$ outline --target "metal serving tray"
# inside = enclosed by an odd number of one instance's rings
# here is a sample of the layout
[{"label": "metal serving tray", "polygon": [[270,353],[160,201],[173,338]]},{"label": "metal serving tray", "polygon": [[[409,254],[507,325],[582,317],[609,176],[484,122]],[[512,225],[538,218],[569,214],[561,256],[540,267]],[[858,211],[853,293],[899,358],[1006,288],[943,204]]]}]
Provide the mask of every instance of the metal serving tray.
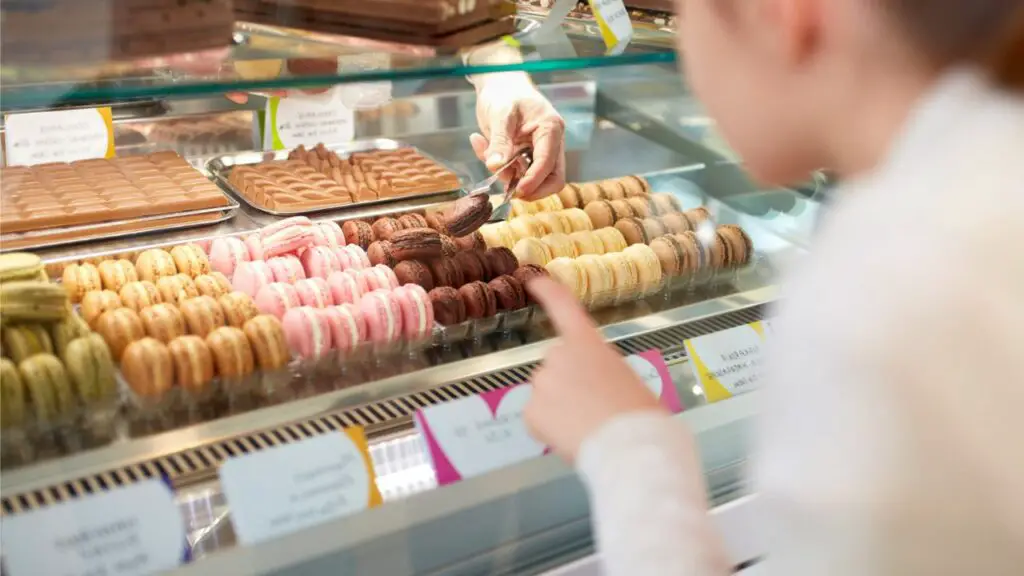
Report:
[{"label": "metal serving tray", "polygon": [[328,212],[343,212],[375,206],[381,206],[413,198],[421,199],[425,198],[456,199],[470,183],[468,175],[418,148],[392,139],[378,138],[341,144],[326,145],[328,149],[344,157],[356,152],[363,152],[375,150],[395,150],[401,148],[413,148],[421,155],[452,171],[457,177],[460,183],[460,188],[456,189],[345,204],[340,204],[296,211],[286,211],[274,210],[255,204],[229,182],[230,171],[236,166],[258,164],[264,162],[287,159],[290,150],[261,152],[255,151],[219,156],[210,160],[206,167],[219,185],[238,200],[254,210],[266,214],[281,216],[307,215]]},{"label": "metal serving tray", "polygon": [[[119,220],[82,225],[38,230],[0,235],[0,253],[28,250],[43,250],[61,246],[73,245],[102,240],[140,236],[148,234],[182,230],[192,228],[215,225],[233,218],[240,205],[229,196],[225,195],[229,205],[188,211],[141,217],[125,220]],[[139,230],[111,231],[112,228],[183,217],[198,216],[220,213],[218,217],[192,222],[177,223],[156,228]],[[47,240],[48,235],[83,232],[80,236]],[[20,244],[21,240],[31,242],[33,238],[38,238],[40,242],[31,244]],[[8,247],[11,242],[19,242],[18,246]]]}]

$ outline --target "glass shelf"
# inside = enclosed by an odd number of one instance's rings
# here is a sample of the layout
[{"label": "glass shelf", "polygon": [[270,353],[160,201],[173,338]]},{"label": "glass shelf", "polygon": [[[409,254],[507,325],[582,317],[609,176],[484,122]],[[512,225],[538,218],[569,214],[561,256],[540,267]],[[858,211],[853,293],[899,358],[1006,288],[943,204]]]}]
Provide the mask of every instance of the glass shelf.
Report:
[{"label": "glass shelf", "polygon": [[595,24],[577,20],[567,20],[557,27],[544,27],[542,19],[528,15],[515,16],[517,34],[452,53],[442,53],[430,48],[243,23],[236,24],[232,48],[129,62],[108,62],[89,66],[39,67],[3,66],[0,70],[0,108],[5,112],[102,103],[128,103],[158,98],[186,98],[230,92],[263,92],[360,82],[399,81],[512,71],[545,72],[675,62],[675,54],[661,38],[644,36],[636,39],[623,54],[608,56]]}]

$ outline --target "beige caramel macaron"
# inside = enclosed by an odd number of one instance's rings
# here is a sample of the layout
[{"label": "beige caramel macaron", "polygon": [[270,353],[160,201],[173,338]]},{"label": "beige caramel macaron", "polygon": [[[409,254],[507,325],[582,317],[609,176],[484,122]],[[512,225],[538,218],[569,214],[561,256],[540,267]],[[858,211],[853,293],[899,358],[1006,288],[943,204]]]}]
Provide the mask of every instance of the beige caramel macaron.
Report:
[{"label": "beige caramel macaron", "polygon": [[237,378],[253,373],[255,366],[255,362],[251,346],[245,334],[240,328],[223,326],[209,333],[206,338],[206,343],[212,353],[217,373],[223,378]]},{"label": "beige caramel macaron", "polygon": [[629,202],[623,199],[618,200],[612,200],[608,202],[614,212],[615,216],[615,221],[626,218],[638,216],[637,214]]},{"label": "beige caramel macaron", "polygon": [[584,211],[592,224],[592,229],[598,229],[613,226],[617,218],[617,215],[610,201],[600,200],[587,205]]},{"label": "beige caramel macaron", "polygon": [[604,246],[599,237],[592,231],[581,231],[579,232],[574,232],[568,235],[573,244],[578,255],[593,254],[600,255],[605,253]]},{"label": "beige caramel macaron", "polygon": [[142,280],[153,282],[164,276],[171,276],[177,273],[177,268],[173,259],[169,253],[161,249],[151,249],[142,252],[138,257],[135,264],[138,277]]},{"label": "beige caramel macaron", "polygon": [[687,260],[687,253],[682,244],[674,235],[667,235],[656,239],[649,245],[657,256],[663,275],[668,276],[678,276],[688,269]]},{"label": "beige caramel macaron", "polygon": [[660,261],[658,257],[650,246],[642,244],[638,244],[627,247],[622,253],[636,265],[638,273],[638,281],[641,292],[645,294],[653,293],[661,288],[663,277]]},{"label": "beige caramel macaron", "polygon": [[161,396],[173,387],[174,381],[174,370],[169,349],[164,343],[153,338],[145,337],[132,343],[125,349],[120,362],[122,374],[129,385],[138,396],[149,398],[156,398]]},{"label": "beige caramel macaron", "polygon": [[74,303],[79,303],[87,292],[102,289],[102,281],[98,270],[95,265],[87,263],[80,264],[71,264],[64,269],[62,276],[62,282],[70,300]]},{"label": "beige caramel macaron", "polygon": [[211,269],[209,260],[207,254],[198,246],[194,244],[185,244],[172,248],[170,254],[176,266],[178,273],[183,274],[193,278],[209,273]]},{"label": "beige caramel macaron", "polygon": [[218,302],[224,313],[227,325],[242,329],[246,322],[260,314],[259,310],[256,305],[252,297],[243,292],[234,291],[219,297]]},{"label": "beige caramel macaron", "polygon": [[196,335],[204,338],[216,328],[225,326],[226,322],[224,312],[217,300],[210,296],[202,295],[179,303],[179,307],[185,319],[186,325],[190,334]]},{"label": "beige caramel macaron", "polygon": [[599,181],[598,184],[607,200],[620,200],[626,197],[625,189],[619,180],[615,179]]},{"label": "beige caramel macaron", "polygon": [[195,285],[200,295],[209,296],[214,298],[218,298],[232,291],[232,287],[230,282],[225,275],[219,272],[213,272],[209,274],[199,276],[195,278]]},{"label": "beige caramel macaron", "polygon": [[118,259],[116,260],[104,260],[99,264],[98,269],[104,289],[119,292],[122,287],[127,283],[137,281],[138,277],[135,266],[129,261],[124,259]]},{"label": "beige caramel macaron", "polygon": [[122,307],[123,305],[118,294],[110,290],[98,290],[89,292],[83,297],[81,304],[81,312],[84,319],[89,325],[94,327],[96,321],[104,312]]},{"label": "beige caramel macaron", "polygon": [[690,228],[696,231],[700,227],[702,223],[711,221],[711,214],[704,206],[683,212],[684,215],[690,223]]},{"label": "beige caramel macaron", "polygon": [[280,321],[272,315],[259,315],[245,323],[243,331],[247,338],[254,353],[255,360],[261,370],[270,371],[279,369],[287,365],[291,358],[286,338]]},{"label": "beige caramel macaron", "polygon": [[174,382],[183,389],[192,393],[206,390],[215,376],[215,366],[212,353],[206,343],[205,339],[194,335],[184,335],[173,339],[167,344],[174,368]]},{"label": "beige caramel macaron", "polygon": [[692,230],[690,221],[682,212],[671,212],[659,217],[658,221],[664,226],[668,233],[677,234],[681,234],[686,232]]},{"label": "beige caramel macaron", "polygon": [[186,324],[184,316],[180,310],[173,304],[161,303],[144,308],[139,314],[145,331],[148,336],[166,343],[186,333]]},{"label": "beige caramel macaron", "polygon": [[579,186],[581,200],[584,207],[595,201],[607,199],[598,182],[587,182],[589,183],[584,183]]},{"label": "beige caramel macaron", "polygon": [[544,268],[550,276],[568,288],[581,302],[585,300],[588,292],[587,277],[578,265],[575,259],[562,257],[551,260]]},{"label": "beige caramel macaron", "polygon": [[618,252],[601,255],[613,273],[613,283],[617,296],[622,297],[634,294],[639,291],[639,273],[636,264],[623,253]]},{"label": "beige caramel macaron", "polygon": [[619,180],[626,192],[627,197],[636,197],[649,195],[650,190],[650,186],[648,182],[644,177],[636,175],[631,175],[620,178]]},{"label": "beige caramel macaron", "polygon": [[138,312],[147,307],[164,302],[160,292],[152,282],[141,280],[140,281],[130,282],[124,285],[118,294],[124,306]]},{"label": "beige caramel macaron", "polygon": [[729,265],[736,266],[741,266],[748,263],[753,253],[753,246],[752,241],[749,236],[739,225],[729,224],[718,227],[717,232],[730,248],[730,254]]},{"label": "beige caramel macaron", "polygon": [[614,227],[605,227],[595,231],[596,235],[603,244],[605,253],[616,252],[623,251],[629,245],[620,231]]},{"label": "beige caramel macaron", "polygon": [[586,277],[587,288],[583,300],[588,306],[601,305],[611,302],[616,295],[614,289],[614,273],[603,256],[593,255],[585,255],[576,259],[577,266]]},{"label": "beige caramel macaron", "polygon": [[578,185],[570,183],[567,183],[558,194],[561,203],[564,209],[577,208],[583,208],[584,205],[580,193]]},{"label": "beige caramel macaron", "polygon": [[675,196],[669,193],[656,193],[650,195],[649,199],[653,212],[657,215],[663,215],[680,211],[681,207]]},{"label": "beige caramel macaron", "polygon": [[177,274],[173,276],[162,277],[155,283],[165,303],[177,304],[185,300],[199,296],[199,292],[192,278],[185,274]]}]

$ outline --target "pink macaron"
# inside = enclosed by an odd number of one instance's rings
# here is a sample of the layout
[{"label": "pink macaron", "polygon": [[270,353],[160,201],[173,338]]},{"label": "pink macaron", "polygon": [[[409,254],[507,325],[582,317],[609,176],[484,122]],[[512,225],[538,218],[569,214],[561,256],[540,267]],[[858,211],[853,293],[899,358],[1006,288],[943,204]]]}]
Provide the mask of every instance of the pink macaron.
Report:
[{"label": "pink macaron", "polygon": [[262,313],[274,315],[279,319],[283,317],[286,311],[293,308],[299,307],[301,303],[295,288],[289,284],[279,283],[275,282],[267,285],[260,289],[255,298],[255,302],[257,307]]},{"label": "pink macaron", "polygon": [[332,343],[331,336],[331,329],[327,317],[314,308],[303,306],[287,310],[282,319],[282,325],[289,348],[297,355],[304,358],[314,358],[323,356],[331,350]]},{"label": "pink macaron", "polygon": [[[306,218],[305,222],[297,221],[288,226],[277,229],[268,235],[265,228],[261,233],[264,254],[266,258],[292,253],[298,253],[313,245],[313,227]],[[273,226],[282,224],[278,223]]]},{"label": "pink macaron", "polygon": [[264,260],[265,258],[262,239],[258,233],[254,233],[244,237],[244,243],[250,255],[250,260]]},{"label": "pink macaron", "polygon": [[398,281],[392,269],[382,265],[378,265],[370,268],[359,270],[357,274],[357,280],[363,293],[370,292],[376,290],[388,290],[398,287]]},{"label": "pink macaron", "polygon": [[307,216],[293,216],[266,226],[260,229],[259,234],[261,238],[265,238],[291,226],[312,227],[312,222]]},{"label": "pink macaron", "polygon": [[344,351],[350,351],[367,339],[366,326],[359,308],[351,304],[344,304],[337,306],[330,306],[319,311],[326,317],[331,330],[332,345],[336,349]]},{"label": "pink macaron", "polygon": [[349,244],[340,249],[342,251],[348,256],[348,265],[346,269],[351,268],[362,269],[371,267],[371,264],[368,255],[360,246],[353,244]]},{"label": "pink macaron", "polygon": [[207,238],[206,239],[196,240],[193,243],[200,247],[200,249],[204,251],[208,256],[212,246],[213,239]]},{"label": "pink macaron", "polygon": [[314,224],[314,245],[327,247],[333,249],[339,248],[345,246],[346,242],[341,228],[336,222],[330,221],[322,221]]},{"label": "pink macaron", "polygon": [[270,258],[267,263],[273,274],[275,282],[281,282],[293,284],[299,280],[306,278],[306,274],[299,258],[290,254]]},{"label": "pink macaron", "polygon": [[349,303],[354,304],[358,302],[363,292],[359,285],[357,278],[357,271],[351,270],[334,272],[328,276],[327,281],[333,300],[336,304]]},{"label": "pink macaron", "polygon": [[402,335],[402,313],[397,300],[390,291],[382,290],[377,290],[364,295],[360,300],[359,307],[367,327],[368,340],[379,343],[388,343],[396,341]]},{"label": "pink macaron", "polygon": [[250,260],[249,252],[244,243],[239,238],[233,237],[222,237],[214,240],[211,245],[210,249],[209,258],[212,269],[223,274],[228,278],[232,278],[235,270],[239,263]]},{"label": "pink macaron", "polygon": [[314,246],[302,252],[300,259],[307,278],[312,277],[317,277],[326,279],[332,272],[342,270],[341,264],[336,254],[331,249],[324,246]]},{"label": "pink macaron", "polygon": [[258,260],[256,261],[242,262],[236,267],[232,282],[232,286],[234,290],[243,292],[252,297],[256,296],[261,288],[274,282],[274,276],[269,266],[263,261]]},{"label": "pink macaron", "polygon": [[425,289],[415,284],[407,284],[392,291],[393,296],[397,299],[401,310],[403,333],[407,339],[421,339],[431,334],[433,330],[434,318],[432,304]]},{"label": "pink macaron", "polygon": [[294,285],[300,301],[303,306],[308,306],[316,308],[323,308],[334,304],[333,297],[326,281],[321,278],[310,278],[297,281]]}]

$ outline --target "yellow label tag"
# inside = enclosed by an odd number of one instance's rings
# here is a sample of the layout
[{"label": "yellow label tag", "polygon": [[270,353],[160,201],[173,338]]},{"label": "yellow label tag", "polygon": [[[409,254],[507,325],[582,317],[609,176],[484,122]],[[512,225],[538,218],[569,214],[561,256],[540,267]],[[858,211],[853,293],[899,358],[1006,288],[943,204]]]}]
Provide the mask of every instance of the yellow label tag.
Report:
[{"label": "yellow label tag", "polygon": [[708,402],[716,402],[757,388],[761,374],[761,356],[766,334],[761,321],[684,341],[692,371]]},{"label": "yellow label tag", "polygon": [[622,52],[632,39],[633,29],[628,11],[625,6],[623,0],[591,0],[591,6],[594,17],[597,23],[603,40],[610,54],[617,54]]},{"label": "yellow label tag", "polygon": [[70,162],[78,160],[114,157],[116,153],[112,115],[110,107],[101,107],[41,112],[9,114],[5,116],[5,158],[8,165],[32,165],[53,162]]}]

